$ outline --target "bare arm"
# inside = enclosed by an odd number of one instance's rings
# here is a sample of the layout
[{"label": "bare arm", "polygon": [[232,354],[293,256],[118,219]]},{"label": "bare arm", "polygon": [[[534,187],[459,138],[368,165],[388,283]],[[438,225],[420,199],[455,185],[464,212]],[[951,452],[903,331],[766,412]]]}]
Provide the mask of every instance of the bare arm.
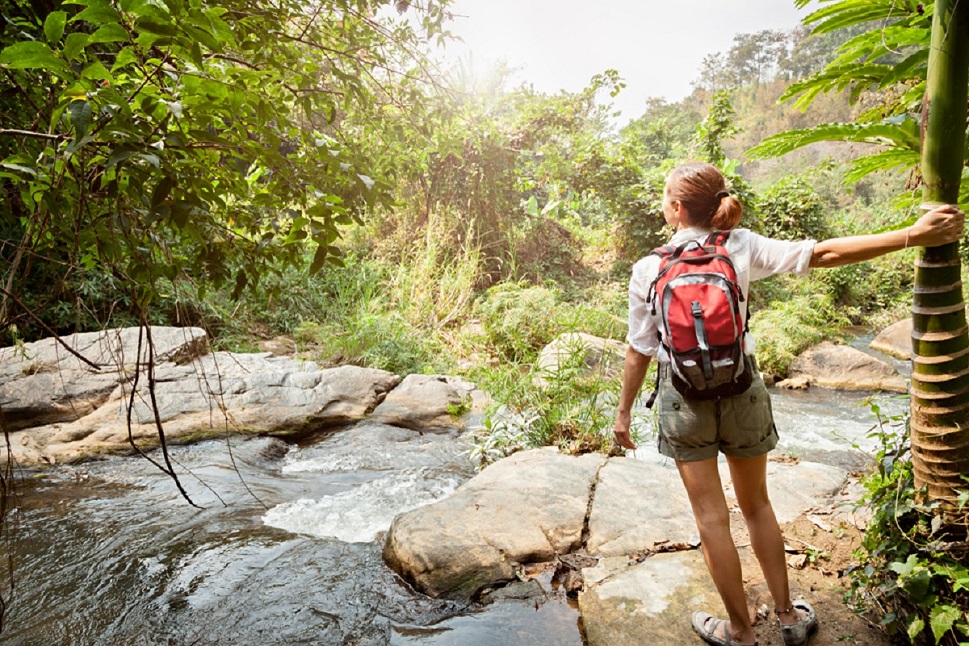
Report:
[{"label": "bare arm", "polygon": [[963,236],[964,214],[956,205],[943,205],[933,209],[924,215],[913,225],[904,229],[875,234],[829,239],[816,244],[810,262],[810,267],[835,267],[864,261],[911,246],[938,246],[959,240]]},{"label": "bare arm", "polygon": [[631,409],[638,395],[646,374],[651,358],[638,352],[628,345],[625,357],[623,379],[614,431],[617,441],[623,448],[630,449],[637,448],[630,438]]}]

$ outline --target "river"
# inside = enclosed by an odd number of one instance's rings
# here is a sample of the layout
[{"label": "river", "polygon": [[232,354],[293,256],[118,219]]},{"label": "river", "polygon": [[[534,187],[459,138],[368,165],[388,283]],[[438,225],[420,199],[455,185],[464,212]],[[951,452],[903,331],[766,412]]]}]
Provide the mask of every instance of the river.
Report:
[{"label": "river", "polygon": [[[171,480],[142,458],[120,458],[23,473],[6,549],[13,550],[16,586],[9,600],[3,644],[75,645],[300,644],[463,646],[518,644],[568,646],[582,644],[579,614],[573,602],[547,578],[539,580],[548,593],[545,599],[506,600],[485,606],[430,599],[413,591],[382,563],[382,540],[395,514],[446,496],[475,473],[467,454],[467,440],[364,423],[296,445],[269,438],[210,441],[171,450],[196,509],[179,495]],[[801,393],[775,392],[774,408],[781,439],[779,450],[809,460],[838,464],[857,461],[858,449],[871,452],[878,442],[869,436],[875,420],[863,396],[826,390]],[[902,398],[879,397],[882,409],[899,412],[907,405]],[[649,440],[643,442],[636,458],[662,462]]]}]

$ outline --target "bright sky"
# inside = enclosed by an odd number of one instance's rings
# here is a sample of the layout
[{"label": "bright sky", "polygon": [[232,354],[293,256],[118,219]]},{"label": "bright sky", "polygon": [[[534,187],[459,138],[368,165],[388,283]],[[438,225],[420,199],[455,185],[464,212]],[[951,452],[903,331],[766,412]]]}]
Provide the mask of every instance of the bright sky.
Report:
[{"label": "bright sky", "polygon": [[616,68],[628,86],[612,102],[623,112],[622,123],[643,113],[646,99],[660,96],[670,101],[680,100],[691,92],[691,82],[697,78],[702,60],[708,54],[728,50],[736,34],[771,29],[790,29],[796,27],[804,13],[796,10],[792,0],[507,0],[455,0],[451,8],[456,16],[450,30],[465,41],[448,46],[448,58],[468,58],[469,51],[478,74],[492,67],[494,61],[505,60],[512,68],[521,68],[513,83],[526,81],[542,92],[577,91],[587,86],[593,74]]}]

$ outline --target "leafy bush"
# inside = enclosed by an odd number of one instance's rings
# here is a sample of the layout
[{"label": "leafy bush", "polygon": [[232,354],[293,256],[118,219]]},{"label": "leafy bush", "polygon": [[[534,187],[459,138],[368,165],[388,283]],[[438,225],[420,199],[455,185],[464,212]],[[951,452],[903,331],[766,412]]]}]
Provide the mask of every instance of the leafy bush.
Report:
[{"label": "leafy bush", "polygon": [[482,383],[502,405],[486,415],[484,431],[475,436],[472,456],[485,465],[519,450],[553,445],[570,454],[580,454],[597,451],[607,453],[616,451],[612,431],[621,382],[611,370],[608,361],[603,361],[593,370],[588,367],[584,348],[576,347],[552,370],[540,370],[534,366],[525,372],[512,363],[503,370],[491,370]]},{"label": "leafy bush", "polygon": [[783,179],[766,190],[757,201],[764,234],[770,237],[789,240],[810,239],[820,240],[830,237],[830,231],[825,218],[825,211],[821,198],[809,183],[803,179],[795,176]]},{"label": "leafy bush", "polygon": [[[860,608],[872,610],[881,615],[881,624],[892,634],[903,634],[910,643],[955,646],[969,642],[969,569],[967,563],[969,545],[946,535],[934,512],[937,504],[915,489],[908,447],[907,419],[883,417],[875,404],[872,408],[881,421],[873,435],[880,440],[881,446],[876,456],[876,468],[862,480],[866,492],[859,504],[869,507],[873,513],[856,556],[860,564],[847,571],[852,585],[846,593],[846,600]],[[969,499],[969,483],[961,500],[964,507]]]},{"label": "leafy bush", "polygon": [[523,283],[502,283],[489,289],[477,305],[476,310],[487,335],[487,340],[497,353],[506,359],[517,362],[533,360],[541,348],[552,340],[559,330],[557,319],[557,296],[553,290],[543,287],[531,287]]},{"label": "leafy bush", "polygon": [[757,341],[757,356],[761,370],[779,376],[785,376],[794,360],[803,351],[827,338],[840,337],[840,330],[850,323],[826,294],[805,294],[773,302],[770,308],[752,313],[750,327]]}]

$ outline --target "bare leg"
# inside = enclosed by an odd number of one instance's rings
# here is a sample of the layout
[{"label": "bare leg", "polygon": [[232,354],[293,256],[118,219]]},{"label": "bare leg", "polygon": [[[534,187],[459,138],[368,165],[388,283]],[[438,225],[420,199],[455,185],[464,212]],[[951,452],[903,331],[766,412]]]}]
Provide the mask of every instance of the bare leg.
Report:
[{"label": "bare leg", "polygon": [[731,536],[729,514],[715,458],[699,461],[675,461],[689,497],[701,539],[704,558],[728,614],[729,624],[728,629],[733,640],[750,644],[756,640],[750,619],[743,584],[741,566],[738,553]]},{"label": "bare leg", "polygon": [[[752,546],[777,609],[784,610],[792,607],[783,537],[768,495],[766,476],[767,455],[751,458],[727,457],[736,496],[749,530]],[[781,624],[794,623],[802,617],[799,611],[778,613]]]}]

